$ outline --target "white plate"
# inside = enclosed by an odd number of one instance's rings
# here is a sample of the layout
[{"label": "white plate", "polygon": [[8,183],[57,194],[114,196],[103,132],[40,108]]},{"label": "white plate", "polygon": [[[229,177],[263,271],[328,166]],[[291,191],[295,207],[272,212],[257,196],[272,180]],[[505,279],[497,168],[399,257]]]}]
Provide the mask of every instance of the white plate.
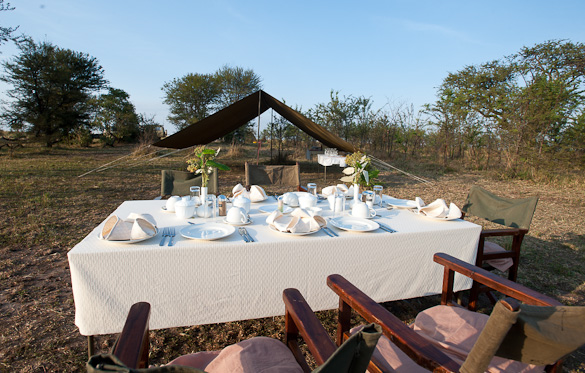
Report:
[{"label": "white plate", "polygon": [[449,221],[461,219],[461,217],[453,218],[455,217],[448,218],[450,217],[441,217],[443,218],[428,216],[417,211],[413,211],[415,214],[431,220],[440,221]]},{"label": "white plate", "polygon": [[417,208],[417,205],[415,201],[411,200],[407,200],[394,198],[390,197],[391,198],[384,198],[383,200],[386,204],[395,208],[399,208],[410,209]]},{"label": "white plate", "polygon": [[349,231],[358,232],[366,232],[375,230],[379,228],[379,224],[373,221],[366,219],[350,216],[341,216],[343,217],[331,218],[330,221],[331,225],[337,228]]},{"label": "white plate", "polygon": [[[265,205],[267,206],[263,206],[258,209],[261,212],[270,214],[271,213],[277,209],[279,207],[276,205]],[[293,208],[292,208],[288,206],[284,206],[283,210],[283,214],[287,214],[293,211]]]},{"label": "white plate", "polygon": [[155,226],[155,231],[156,231],[154,235],[146,238],[137,239],[133,240],[107,240],[103,238],[101,232],[98,233],[98,239],[109,242],[116,243],[127,244],[131,244],[144,241],[150,239],[154,237],[158,234],[158,230]]},{"label": "white plate", "polygon": [[307,232],[298,233],[284,232],[279,230],[275,227],[273,225],[269,225],[269,228],[274,231],[280,233],[291,236],[300,236],[312,234],[317,232],[321,230],[321,228],[318,229],[318,230]]},{"label": "white plate", "polygon": [[228,236],[235,232],[235,228],[233,226],[229,225],[214,223],[208,223],[201,225],[194,225],[188,226],[180,230],[181,237],[182,236],[189,239],[208,240],[215,240],[223,238]]},{"label": "white plate", "polygon": [[226,225],[227,224],[235,226],[242,226],[247,225],[252,223],[252,221],[249,217],[247,221],[248,222],[240,223],[233,223],[228,221],[227,218],[224,218],[223,221]]}]

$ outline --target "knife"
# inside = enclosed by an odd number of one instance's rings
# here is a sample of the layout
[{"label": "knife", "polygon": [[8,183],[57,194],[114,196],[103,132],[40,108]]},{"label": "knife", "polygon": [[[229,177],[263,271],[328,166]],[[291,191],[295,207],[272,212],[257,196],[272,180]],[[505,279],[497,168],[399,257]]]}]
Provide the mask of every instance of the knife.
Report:
[{"label": "knife", "polygon": [[388,226],[378,222],[379,226],[384,230],[390,233],[394,233],[397,232]]},{"label": "knife", "polygon": [[247,228],[242,228],[250,243],[251,242],[255,242],[253,238],[251,237],[246,229]]},{"label": "knife", "polygon": [[241,229],[240,227],[238,230],[239,233],[246,243],[250,242],[247,237],[243,231],[242,227]]},{"label": "knife", "polygon": [[335,232],[330,228],[326,226],[327,227],[322,228],[325,230],[331,233],[332,236],[337,237],[338,237],[338,234]]}]

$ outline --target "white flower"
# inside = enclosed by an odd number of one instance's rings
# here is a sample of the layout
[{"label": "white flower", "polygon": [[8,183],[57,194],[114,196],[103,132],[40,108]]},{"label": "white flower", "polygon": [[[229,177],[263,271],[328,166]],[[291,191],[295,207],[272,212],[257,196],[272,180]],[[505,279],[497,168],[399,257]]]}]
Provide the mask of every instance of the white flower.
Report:
[{"label": "white flower", "polygon": [[355,173],[357,171],[353,168],[355,167],[348,167],[346,168],[342,171],[342,172],[347,175],[351,175]]}]

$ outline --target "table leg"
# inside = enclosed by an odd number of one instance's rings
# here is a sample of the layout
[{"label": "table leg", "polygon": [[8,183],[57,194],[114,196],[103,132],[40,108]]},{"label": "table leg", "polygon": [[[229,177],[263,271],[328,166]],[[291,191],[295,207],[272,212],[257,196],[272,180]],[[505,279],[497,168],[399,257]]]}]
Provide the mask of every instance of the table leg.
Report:
[{"label": "table leg", "polygon": [[327,166],[324,166],[324,180],[326,181],[327,180],[326,177],[326,172]]},{"label": "table leg", "polygon": [[95,354],[95,339],[93,335],[91,335],[87,337],[88,347],[88,358],[89,358]]}]

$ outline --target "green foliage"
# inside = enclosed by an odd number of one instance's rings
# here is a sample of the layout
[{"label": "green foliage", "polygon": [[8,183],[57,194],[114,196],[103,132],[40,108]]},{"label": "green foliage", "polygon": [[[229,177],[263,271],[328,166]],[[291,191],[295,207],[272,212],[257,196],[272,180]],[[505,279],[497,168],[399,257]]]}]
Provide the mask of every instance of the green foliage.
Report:
[{"label": "green foliage", "polygon": [[344,182],[350,182],[354,184],[357,184],[368,187],[373,186],[380,171],[374,167],[371,162],[371,158],[359,151],[346,156],[346,165],[349,166],[342,171],[346,176],[342,177],[340,180]]},{"label": "green foliage", "polygon": [[[177,78],[164,84],[162,89],[165,93],[164,103],[170,106],[170,114],[168,118],[179,130],[185,128],[261,89],[261,78],[251,69],[244,69],[240,67],[232,67],[225,65],[213,74],[188,74],[181,78]],[[224,140],[242,142],[249,133],[249,124],[230,133]]]},{"label": "green foliage", "polygon": [[47,42],[36,44],[30,41],[20,45],[20,54],[13,59],[3,64],[5,73],[0,79],[13,87],[6,94],[13,100],[9,106],[5,106],[1,118],[4,124],[17,131],[26,131],[37,137],[43,136],[47,146],[51,146],[79,127],[88,125],[91,93],[104,87],[106,83],[103,70],[96,59],[84,53],[59,48]]},{"label": "green foliage", "polygon": [[215,161],[215,160],[221,149],[216,150],[206,148],[203,146],[199,146],[194,151],[194,157],[187,160],[186,163],[188,164],[187,171],[202,175],[202,186],[205,187],[208,185],[209,175],[213,172],[212,168],[227,171],[231,169],[228,166]]},{"label": "green foliage", "polygon": [[130,95],[123,90],[109,87],[108,93],[100,95],[100,96],[92,100],[93,112],[92,120],[90,124],[92,128],[100,130],[104,139],[108,145],[113,145],[115,141],[124,141],[128,142],[136,139],[140,132],[140,117],[136,114],[134,105],[129,100]]}]

